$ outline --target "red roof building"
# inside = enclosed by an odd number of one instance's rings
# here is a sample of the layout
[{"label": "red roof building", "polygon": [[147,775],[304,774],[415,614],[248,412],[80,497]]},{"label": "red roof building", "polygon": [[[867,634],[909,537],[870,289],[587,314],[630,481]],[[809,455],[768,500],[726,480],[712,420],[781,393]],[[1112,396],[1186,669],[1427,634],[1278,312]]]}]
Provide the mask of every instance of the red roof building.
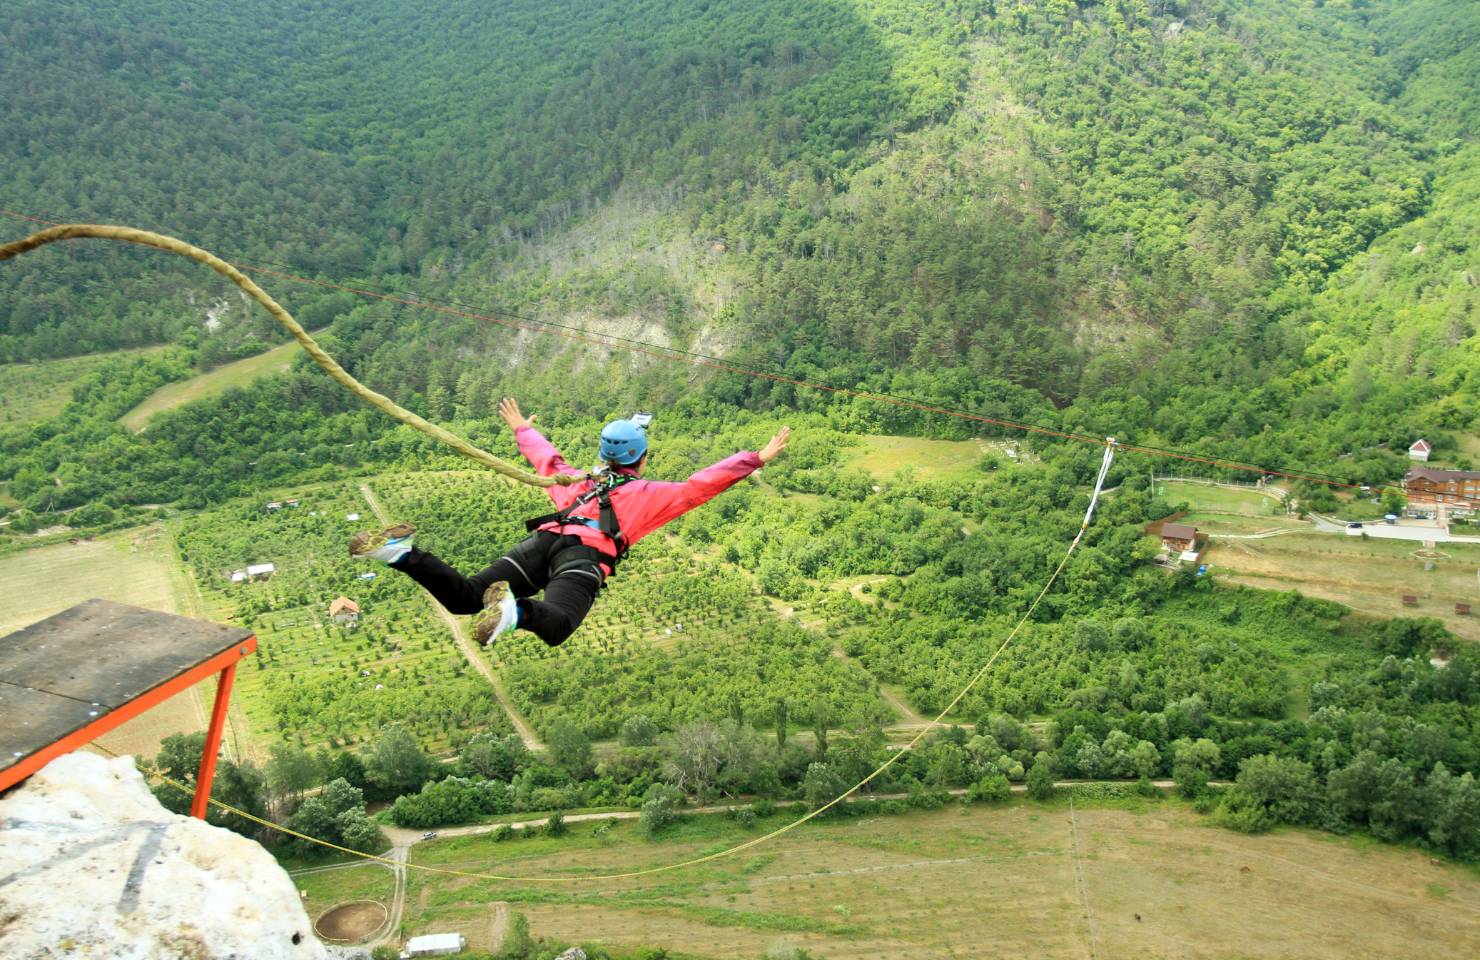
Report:
[{"label": "red roof building", "polygon": [[1404,491],[1409,501],[1410,508],[1435,509],[1441,505],[1451,512],[1464,513],[1475,511],[1480,503],[1480,471],[1459,471],[1414,467],[1407,471],[1404,481]]},{"label": "red roof building", "polygon": [[357,622],[360,612],[360,608],[356,602],[344,596],[340,596],[331,602],[328,611],[330,618],[340,622]]}]

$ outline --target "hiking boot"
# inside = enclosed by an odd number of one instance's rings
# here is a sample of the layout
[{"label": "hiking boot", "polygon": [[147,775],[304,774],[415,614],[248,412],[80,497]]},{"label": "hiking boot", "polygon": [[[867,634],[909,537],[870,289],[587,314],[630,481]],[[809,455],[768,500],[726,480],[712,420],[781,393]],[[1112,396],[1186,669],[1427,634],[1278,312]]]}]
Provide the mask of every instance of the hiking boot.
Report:
[{"label": "hiking boot", "polygon": [[388,527],[381,531],[362,531],[353,535],[349,542],[349,551],[352,558],[371,558],[390,564],[402,559],[411,549],[413,544],[412,539],[415,529],[412,525],[403,523]]},{"label": "hiking boot", "polygon": [[484,610],[477,615],[474,626],[474,637],[480,644],[487,645],[500,636],[517,628],[519,619],[519,610],[516,599],[505,581],[495,581],[486,590],[483,597]]}]

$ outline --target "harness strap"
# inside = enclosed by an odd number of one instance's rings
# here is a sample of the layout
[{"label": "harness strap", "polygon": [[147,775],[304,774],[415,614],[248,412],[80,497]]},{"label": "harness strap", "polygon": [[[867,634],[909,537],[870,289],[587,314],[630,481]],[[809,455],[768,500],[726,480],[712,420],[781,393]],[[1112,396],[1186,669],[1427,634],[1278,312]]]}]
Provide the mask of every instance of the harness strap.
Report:
[{"label": "harness strap", "polygon": [[578,497],[565,508],[557,512],[525,520],[526,530],[532,532],[549,523],[567,524],[576,523],[591,525],[589,518],[573,517],[574,511],[596,499],[598,504],[599,514],[596,524],[597,528],[611,539],[616,549],[616,557],[605,558],[614,572],[618,563],[626,557],[629,548],[622,534],[615,510],[611,501],[611,494],[615,489],[636,478],[629,474],[619,474],[599,480],[595,486]]}]

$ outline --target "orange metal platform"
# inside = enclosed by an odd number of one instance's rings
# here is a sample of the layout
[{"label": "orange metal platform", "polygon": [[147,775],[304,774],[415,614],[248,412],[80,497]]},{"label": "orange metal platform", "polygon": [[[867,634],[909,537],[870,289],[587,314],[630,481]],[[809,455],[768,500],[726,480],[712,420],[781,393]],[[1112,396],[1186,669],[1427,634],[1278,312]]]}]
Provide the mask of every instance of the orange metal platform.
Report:
[{"label": "orange metal platform", "polygon": [[0,792],[18,784],[58,755],[72,751],[215,673],[220,676],[192,806],[191,815],[204,819],[237,662],[256,650],[257,640],[250,631],[176,616],[103,600],[90,600],[0,639]]}]

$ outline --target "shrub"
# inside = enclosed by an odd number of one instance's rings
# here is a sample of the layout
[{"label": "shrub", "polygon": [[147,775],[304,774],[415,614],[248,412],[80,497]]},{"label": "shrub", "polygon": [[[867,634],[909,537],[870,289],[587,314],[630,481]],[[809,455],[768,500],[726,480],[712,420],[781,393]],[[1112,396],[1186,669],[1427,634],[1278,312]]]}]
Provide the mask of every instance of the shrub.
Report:
[{"label": "shrub", "polygon": [[1253,834],[1266,831],[1274,825],[1274,820],[1266,810],[1264,806],[1248,793],[1236,789],[1230,791],[1224,796],[1220,819],[1223,825],[1240,832]]},{"label": "shrub", "polygon": [[640,827],[646,836],[653,837],[677,818],[677,808],[683,797],[682,793],[676,788],[666,784],[658,784],[650,789],[648,797],[642,805],[639,820]]},{"label": "shrub", "polygon": [[1000,773],[994,773],[984,777],[970,788],[969,796],[973,800],[985,802],[1000,802],[1009,799],[1011,794],[1011,785],[1009,779]]},{"label": "shrub", "polygon": [[621,744],[626,747],[651,746],[656,743],[660,732],[657,726],[650,718],[645,715],[638,714],[628,718],[622,725],[619,737]]},{"label": "shrub", "polygon": [[1039,758],[1028,772],[1026,781],[1028,794],[1030,798],[1041,801],[1051,799],[1055,791],[1053,771],[1045,753],[1040,753]]}]

